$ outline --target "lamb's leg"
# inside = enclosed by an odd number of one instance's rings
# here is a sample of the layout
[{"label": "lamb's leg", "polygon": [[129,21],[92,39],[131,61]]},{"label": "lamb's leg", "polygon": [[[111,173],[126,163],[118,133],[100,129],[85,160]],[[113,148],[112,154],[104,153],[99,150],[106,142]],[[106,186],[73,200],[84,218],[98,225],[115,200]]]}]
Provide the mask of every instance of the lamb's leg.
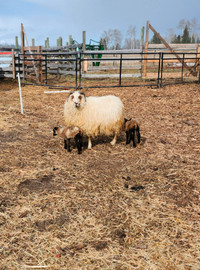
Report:
[{"label": "lamb's leg", "polygon": [[70,139],[67,139],[68,143],[67,144],[67,148],[68,152],[71,152],[70,145]]},{"label": "lamb's leg", "polygon": [[64,141],[64,149],[67,149],[67,142],[65,138]]},{"label": "lamb's leg", "polygon": [[113,140],[111,141],[111,145],[115,145],[117,140],[117,135],[119,134],[115,133]]},{"label": "lamb's leg", "polygon": [[140,129],[138,125],[136,130],[138,143],[140,143],[141,138],[140,133]]},{"label": "lamb's leg", "polygon": [[78,151],[78,154],[81,154],[82,148],[82,136],[78,134],[78,135],[75,136],[75,140]]},{"label": "lamb's leg", "polygon": [[82,151],[83,143],[83,139],[82,135],[79,135],[79,142],[80,154]]},{"label": "lamb's leg", "polygon": [[135,135],[135,131],[136,133],[135,127],[132,132],[130,133],[132,133],[131,137],[133,142],[133,147],[137,147],[136,146],[135,138],[136,140]]},{"label": "lamb's leg", "polygon": [[130,142],[130,138],[131,140],[130,135],[130,131],[126,131],[126,144],[129,144]]},{"label": "lamb's leg", "polygon": [[88,140],[88,149],[91,149],[92,147],[91,137],[89,135]]}]

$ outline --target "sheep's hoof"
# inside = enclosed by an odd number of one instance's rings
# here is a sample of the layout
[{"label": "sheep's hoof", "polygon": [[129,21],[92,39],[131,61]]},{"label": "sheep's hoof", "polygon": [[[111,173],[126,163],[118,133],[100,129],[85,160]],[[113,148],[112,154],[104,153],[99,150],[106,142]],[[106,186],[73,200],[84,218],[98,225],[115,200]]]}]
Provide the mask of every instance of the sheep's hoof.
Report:
[{"label": "sheep's hoof", "polygon": [[91,150],[92,148],[92,144],[90,142],[88,145],[88,149]]},{"label": "sheep's hoof", "polygon": [[116,143],[115,141],[111,141],[110,143],[113,147]]}]

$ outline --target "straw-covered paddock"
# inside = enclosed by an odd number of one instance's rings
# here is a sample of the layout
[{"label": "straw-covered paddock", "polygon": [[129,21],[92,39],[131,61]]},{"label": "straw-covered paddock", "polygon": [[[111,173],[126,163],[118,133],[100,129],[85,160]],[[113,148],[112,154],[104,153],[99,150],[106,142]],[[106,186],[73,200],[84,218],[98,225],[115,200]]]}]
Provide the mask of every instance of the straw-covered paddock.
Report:
[{"label": "straw-covered paddock", "polygon": [[70,154],[63,147],[63,140],[53,136],[52,129],[59,124],[64,124],[63,107],[67,93],[51,94],[44,94],[45,88],[33,86],[23,86],[24,115],[20,114],[19,94],[17,82],[0,81],[0,144],[1,148],[0,183],[0,270],[38,269],[59,270],[100,269],[181,270],[198,270],[200,265],[200,193],[200,86],[196,84],[171,86],[161,89],[153,89],[146,87],[130,88],[89,89],[85,95],[97,95],[114,94],[123,100],[126,117],[133,117],[140,123],[141,137],[141,144],[134,148],[130,145],[125,146],[125,134],[121,133],[116,146],[112,147],[109,142],[113,138],[99,137],[93,140],[93,150],[87,150],[87,141],[85,137],[83,154],[78,155],[75,148]]}]

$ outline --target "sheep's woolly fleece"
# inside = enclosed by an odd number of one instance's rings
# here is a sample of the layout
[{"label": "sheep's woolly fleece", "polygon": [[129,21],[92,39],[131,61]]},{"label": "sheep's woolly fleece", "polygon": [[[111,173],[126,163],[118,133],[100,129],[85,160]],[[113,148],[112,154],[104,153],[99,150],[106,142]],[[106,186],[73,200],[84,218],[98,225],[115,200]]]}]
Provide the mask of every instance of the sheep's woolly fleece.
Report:
[{"label": "sheep's woolly fleece", "polygon": [[64,113],[65,121],[68,126],[73,125],[78,126],[83,132],[85,134],[93,137],[101,134],[109,136],[109,135],[113,135],[114,132],[119,133],[123,126],[124,122],[124,114],[123,112],[124,108],[123,104],[119,98],[112,95],[107,95],[109,96],[95,97],[91,96],[87,97],[84,103],[84,96],[81,101],[81,105],[83,102],[83,106],[80,105],[80,108],[76,108],[70,98],[70,95],[66,102],[64,108]]}]

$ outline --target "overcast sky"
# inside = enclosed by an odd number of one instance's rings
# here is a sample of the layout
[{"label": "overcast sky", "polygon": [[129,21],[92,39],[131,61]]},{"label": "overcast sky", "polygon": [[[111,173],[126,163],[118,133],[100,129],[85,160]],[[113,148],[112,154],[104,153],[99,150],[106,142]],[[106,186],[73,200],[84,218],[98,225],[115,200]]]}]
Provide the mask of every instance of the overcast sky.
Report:
[{"label": "overcast sky", "polygon": [[7,43],[15,44],[15,36],[19,37],[20,44],[20,35],[21,23],[23,23],[29,43],[31,43],[31,39],[35,37],[36,45],[44,45],[44,40],[49,37],[51,46],[56,45],[56,41],[59,36],[62,36],[64,45],[69,39],[69,35],[72,35],[74,39],[81,43],[82,41],[82,31],[86,30],[86,38],[87,44],[92,39],[99,41],[102,34],[105,30],[114,29],[120,30],[125,39],[126,33],[130,25],[135,26],[137,33],[137,38],[140,38],[141,27],[146,25],[146,21],[149,20],[152,26],[165,38],[170,28],[174,28],[176,34],[179,30],[177,28],[180,19],[191,20],[195,18],[200,25],[200,0],[0,0],[0,44]]}]

